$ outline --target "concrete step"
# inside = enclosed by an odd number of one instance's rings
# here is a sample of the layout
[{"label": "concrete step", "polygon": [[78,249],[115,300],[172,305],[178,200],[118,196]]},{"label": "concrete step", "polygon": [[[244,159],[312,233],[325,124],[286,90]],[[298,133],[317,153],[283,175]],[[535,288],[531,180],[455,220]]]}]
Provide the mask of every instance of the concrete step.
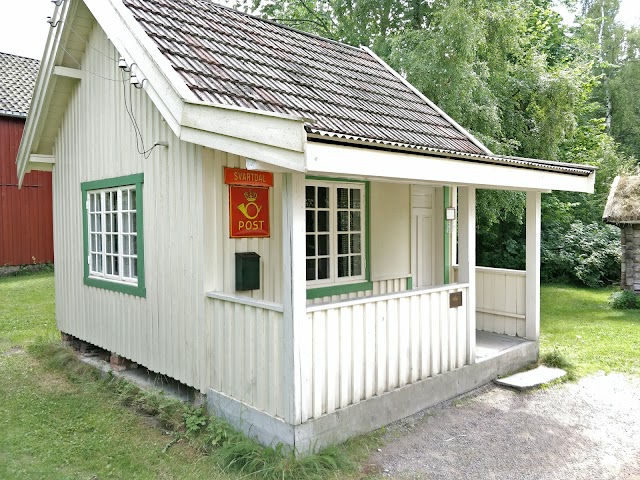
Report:
[{"label": "concrete step", "polygon": [[525,390],[541,386],[566,375],[566,371],[556,368],[552,368],[544,366],[538,366],[537,368],[506,377],[494,380],[496,384],[520,390]]}]

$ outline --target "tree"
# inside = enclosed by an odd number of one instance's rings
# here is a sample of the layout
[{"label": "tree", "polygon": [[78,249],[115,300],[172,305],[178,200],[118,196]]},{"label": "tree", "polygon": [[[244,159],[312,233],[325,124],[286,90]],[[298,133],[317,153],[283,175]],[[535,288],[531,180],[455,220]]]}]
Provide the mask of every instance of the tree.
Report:
[{"label": "tree", "polygon": [[[619,149],[610,132],[628,153],[639,154],[640,144],[640,65],[640,33],[626,30],[615,22],[620,0],[563,0],[566,5],[579,5],[582,13],[576,28],[569,30],[552,8],[553,0],[238,0],[241,5],[282,23],[357,46],[366,44],[452,117],[479,138],[495,153],[590,164],[599,166],[595,196],[561,193],[543,196],[543,247],[548,274],[592,284],[604,281],[612,270],[612,232],[599,221],[611,180],[619,171],[633,171],[633,164]],[[517,192],[478,191],[477,202],[479,265],[523,268],[524,264],[524,194]],[[580,234],[592,236],[591,253],[582,255],[584,262],[571,262],[557,252],[579,247]]]}]

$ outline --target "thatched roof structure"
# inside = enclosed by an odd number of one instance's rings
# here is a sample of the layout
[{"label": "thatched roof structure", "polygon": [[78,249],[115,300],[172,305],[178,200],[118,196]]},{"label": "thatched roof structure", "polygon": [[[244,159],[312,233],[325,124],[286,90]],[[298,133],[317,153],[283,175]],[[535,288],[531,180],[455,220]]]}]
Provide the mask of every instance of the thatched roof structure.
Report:
[{"label": "thatched roof structure", "polygon": [[640,224],[640,176],[617,176],[612,185],[604,211],[603,220],[608,223],[617,225],[626,224]]}]

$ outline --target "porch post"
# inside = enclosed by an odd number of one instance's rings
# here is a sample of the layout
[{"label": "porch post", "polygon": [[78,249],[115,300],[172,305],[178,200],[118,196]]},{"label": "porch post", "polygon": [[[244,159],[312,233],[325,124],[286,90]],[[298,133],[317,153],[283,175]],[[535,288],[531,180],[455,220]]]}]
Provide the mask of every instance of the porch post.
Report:
[{"label": "porch post", "polygon": [[282,177],[283,243],[283,324],[284,420],[291,425],[301,424],[302,391],[301,378],[301,344],[306,336],[302,330],[306,325],[306,287],[305,264],[305,175],[300,173],[284,173]]},{"label": "porch post", "polygon": [[541,192],[537,191],[528,191],[526,195],[526,321],[526,339],[538,341],[540,332],[540,256],[541,234]]},{"label": "porch post", "polygon": [[459,283],[469,283],[466,306],[467,320],[467,341],[466,350],[467,364],[475,364],[476,330],[476,191],[475,187],[458,187],[458,247],[459,269]]}]

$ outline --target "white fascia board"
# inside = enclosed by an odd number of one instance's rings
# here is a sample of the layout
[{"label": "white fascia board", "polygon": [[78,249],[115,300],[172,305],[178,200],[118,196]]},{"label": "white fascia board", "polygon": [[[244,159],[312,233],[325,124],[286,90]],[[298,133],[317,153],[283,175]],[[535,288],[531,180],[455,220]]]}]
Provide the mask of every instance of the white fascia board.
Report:
[{"label": "white fascia board", "polygon": [[365,46],[361,46],[360,48],[367,52],[373,57],[384,67],[397,78],[401,81],[417,95],[421,98],[431,107],[462,133],[473,143],[489,156],[494,154],[481,142],[473,135],[465,129],[417,89],[383,60],[375,54],[372,50]]},{"label": "white fascia board", "polygon": [[39,129],[39,125],[45,122],[41,117],[48,107],[53,89],[50,85],[51,81],[55,84],[55,79],[52,79],[52,73],[55,66],[56,55],[63,32],[61,25],[65,26],[68,17],[72,2],[68,1],[55,6],[51,19],[54,23],[60,21],[57,28],[50,28],[37,77],[30,107],[16,160],[18,177],[18,184],[21,188],[33,145],[36,138],[36,133]]},{"label": "white fascia board", "polygon": [[244,109],[230,108],[222,105],[218,106],[187,102],[184,109],[181,125],[192,128],[208,131],[212,130],[219,135],[232,136],[260,144],[272,146],[300,153],[304,152],[306,137],[302,118],[288,117]]},{"label": "white fascia board", "polygon": [[[304,172],[306,136],[304,129],[304,118],[227,106],[207,104],[199,101],[120,0],[83,0],[89,10],[127,64],[132,65],[147,80],[141,85],[177,137],[183,140],[245,156],[250,156],[283,168]],[[20,185],[29,161],[29,154],[37,152],[38,137],[43,127],[58,75],[78,77],[72,69],[56,66],[56,61],[62,51],[60,47],[67,24],[71,22],[78,0],[63,2],[61,7],[56,7],[53,20],[62,20],[59,27],[51,29],[37,81],[31,108],[17,161]]]},{"label": "white fascia board", "polygon": [[247,154],[248,150],[265,149],[265,155],[259,156],[265,161],[297,170],[304,168],[304,151],[306,140],[302,118],[229,106],[208,104],[199,100],[167,60],[121,0],[84,0],[87,6],[114,45],[129,65],[135,64],[135,71],[139,70],[145,80],[142,86],[178,138],[212,148],[223,149],[231,153]]},{"label": "white fascia board", "polygon": [[435,182],[443,184],[475,186],[479,188],[546,191],[555,190],[594,193],[595,173],[584,176],[525,168],[483,163],[472,161],[438,157],[429,155],[419,155],[352,147],[314,142],[307,142],[307,173],[311,175],[336,176],[350,176],[358,178],[373,178],[403,181]]},{"label": "white fascia board", "polygon": [[235,137],[222,135],[197,129],[182,126],[179,138],[184,141],[238,155],[259,158],[264,162],[284,169],[302,172],[306,171],[306,158],[304,152],[297,152],[269,145],[261,144]]}]

